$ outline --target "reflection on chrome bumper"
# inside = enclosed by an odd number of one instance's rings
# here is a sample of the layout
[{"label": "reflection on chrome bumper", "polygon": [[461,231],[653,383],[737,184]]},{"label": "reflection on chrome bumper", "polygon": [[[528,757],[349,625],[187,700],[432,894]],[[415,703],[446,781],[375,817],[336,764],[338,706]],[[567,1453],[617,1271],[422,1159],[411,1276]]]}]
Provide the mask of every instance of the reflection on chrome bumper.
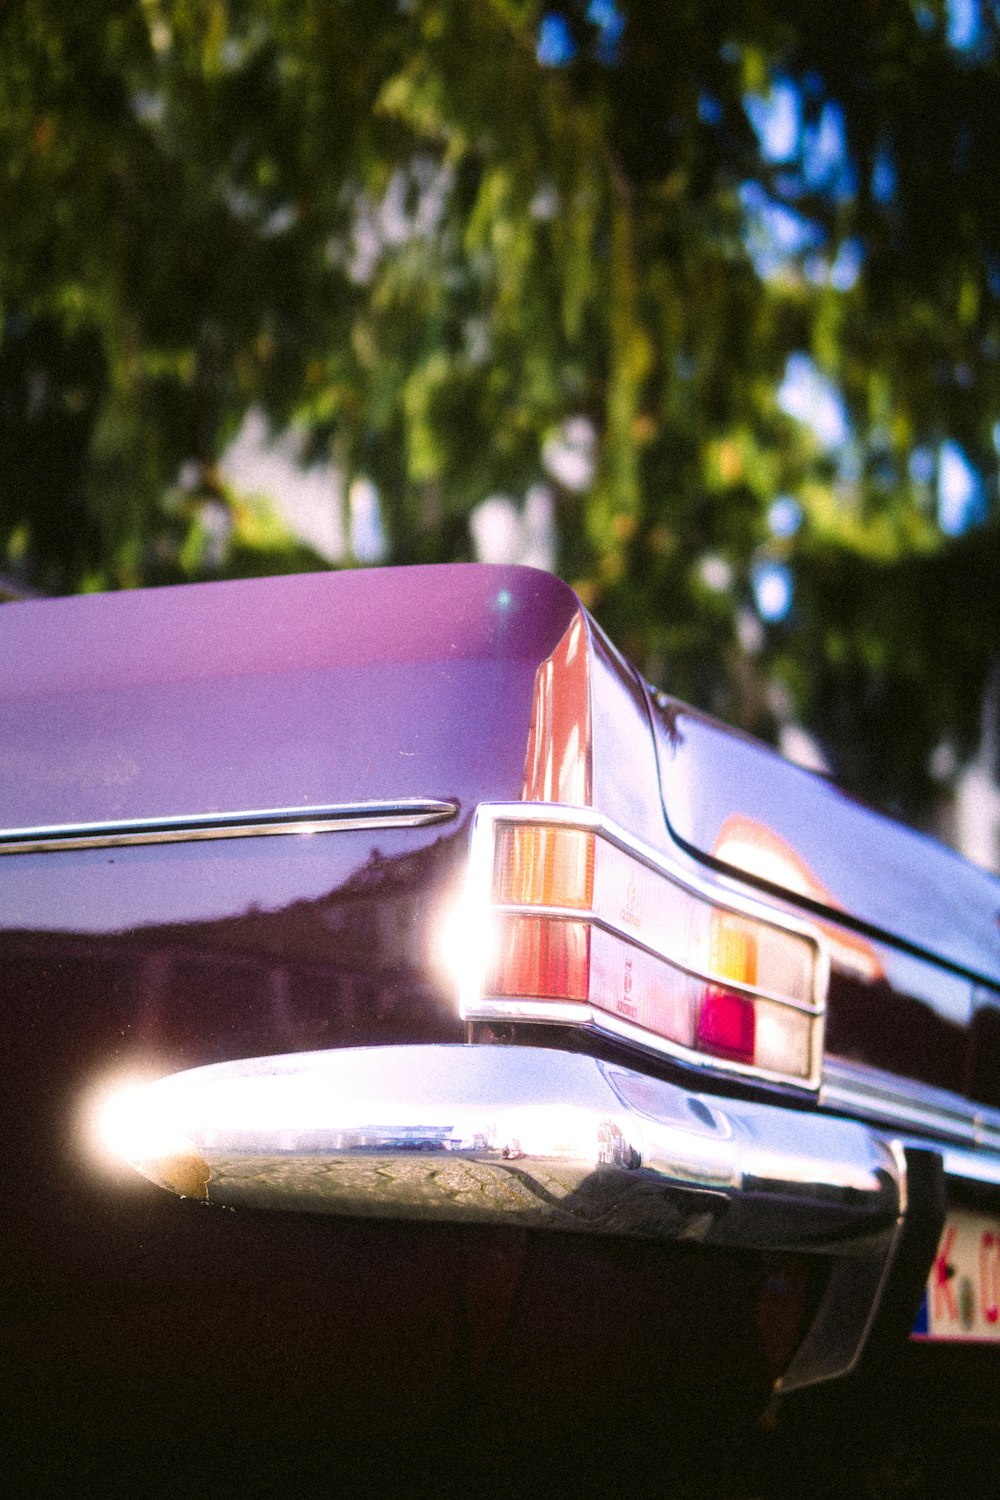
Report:
[{"label": "reflection on chrome bumper", "polygon": [[822,1250],[841,1253],[891,1236],[901,1209],[903,1168],[892,1148],[861,1124],[778,1107],[704,1095],[583,1055],[526,1047],[402,1046],[296,1054],[221,1064],[172,1075],[115,1100],[106,1117],[107,1133],[122,1157],[157,1182],[220,1204],[395,1217],[520,1223],[544,1228],[668,1239],[683,1238],[744,1247]]},{"label": "reflection on chrome bumper", "polygon": [[906,1164],[901,1148],[860,1123],[784,1107],[701,1094],[585,1055],[528,1047],[427,1045],[338,1050],[255,1059],[194,1069],[121,1093],[109,1101],[104,1118],[105,1141],[145,1176],[174,1191],[231,1208],[284,1209],[323,1214],[476,1222],[745,1248],[809,1251],[831,1256],[834,1268],[827,1300],[782,1386],[786,1389],[844,1372],[857,1360],[884,1284],[906,1208]]}]

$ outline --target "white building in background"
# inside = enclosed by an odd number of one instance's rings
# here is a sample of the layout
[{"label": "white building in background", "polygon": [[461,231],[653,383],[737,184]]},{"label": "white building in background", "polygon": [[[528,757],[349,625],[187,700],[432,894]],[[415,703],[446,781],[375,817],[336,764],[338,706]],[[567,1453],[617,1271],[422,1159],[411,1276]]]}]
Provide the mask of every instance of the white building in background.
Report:
[{"label": "white building in background", "polygon": [[[352,482],[345,507],[342,476],[330,461],[303,465],[301,438],[291,429],[272,437],[262,412],[252,409],[218,465],[223,479],[242,495],[263,497],[270,501],[293,534],[329,562],[339,562],[346,554],[345,513],[350,527],[351,554],[360,563],[377,563],[386,552],[377,488],[364,477]],[[551,571],[555,564],[555,516],[553,491],[544,481],[531,485],[522,503],[501,494],[485,498],[470,514],[470,532],[478,561],[523,564]],[[593,428],[581,418],[568,424],[546,444],[545,463],[567,488],[586,488],[593,475]]]},{"label": "white building in background", "polygon": [[990,870],[1000,873],[1000,663],[996,663],[990,678],[983,704],[981,741],[976,756],[957,776],[955,785],[952,842],[966,857]]},{"label": "white building in background", "polygon": [[343,490],[342,479],[332,463],[302,464],[302,439],[292,428],[272,437],[261,410],[252,408],[247,414],[240,429],[222,456],[219,466],[223,479],[242,495],[269,499],[294,535],[329,562],[337,562],[345,552]]},{"label": "white building in background", "polygon": [[469,524],[477,561],[490,563],[520,564],[552,571],[555,565],[555,539],[554,498],[550,487],[542,482],[529,487],[522,506],[509,496],[492,496],[480,503],[471,513]]}]

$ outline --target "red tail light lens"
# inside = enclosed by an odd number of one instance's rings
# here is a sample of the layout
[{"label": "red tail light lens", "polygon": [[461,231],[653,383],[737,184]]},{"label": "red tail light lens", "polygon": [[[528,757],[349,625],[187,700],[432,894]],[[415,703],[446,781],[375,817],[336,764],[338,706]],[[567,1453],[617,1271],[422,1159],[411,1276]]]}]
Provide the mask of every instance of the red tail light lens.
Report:
[{"label": "red tail light lens", "polygon": [[489,994],[504,996],[585,1001],[590,995],[590,927],[586,922],[509,914],[498,919],[495,955],[485,986]]},{"label": "red tail light lens", "polygon": [[710,988],[706,992],[700,1006],[696,1032],[697,1045],[700,1049],[721,1057],[752,1065],[755,1055],[755,1012],[753,999],[727,991]]}]

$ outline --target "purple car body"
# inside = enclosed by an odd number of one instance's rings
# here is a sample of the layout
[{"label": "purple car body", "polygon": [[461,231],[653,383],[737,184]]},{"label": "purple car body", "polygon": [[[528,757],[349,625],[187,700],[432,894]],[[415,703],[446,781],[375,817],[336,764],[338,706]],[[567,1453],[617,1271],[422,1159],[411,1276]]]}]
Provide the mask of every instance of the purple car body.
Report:
[{"label": "purple car body", "polygon": [[30,1473],[43,1472],[58,1431],[78,1466],[166,1452],[227,1429],[241,1454],[319,1443],[356,1458],[374,1442],[493,1423],[545,1436],[599,1407],[654,1439],[665,1390],[679,1419],[704,1403],[745,1420],[772,1397],[843,1376],[914,1326],[941,1337],[954,1303],[957,1341],[989,1336],[995,1271],[984,1262],[972,1322],[954,1299],[920,1309],[955,1213],[1000,1213],[1000,888],[995,880],[750,740],[646,687],[560,581],[529,569],[456,566],[321,575],[17,604],[0,611],[0,908],[8,1246],[0,1263],[5,1411]]}]

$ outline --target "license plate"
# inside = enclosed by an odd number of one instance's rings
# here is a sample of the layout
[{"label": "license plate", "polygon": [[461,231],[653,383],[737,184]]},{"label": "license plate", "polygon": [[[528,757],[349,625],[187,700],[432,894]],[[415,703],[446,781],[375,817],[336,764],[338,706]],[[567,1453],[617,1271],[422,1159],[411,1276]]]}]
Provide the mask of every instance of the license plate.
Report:
[{"label": "license plate", "polygon": [[923,1303],[914,1330],[914,1336],[934,1340],[961,1340],[1000,1341],[1000,1218],[961,1209],[953,1209],[948,1212],[938,1249],[928,1280]]}]

